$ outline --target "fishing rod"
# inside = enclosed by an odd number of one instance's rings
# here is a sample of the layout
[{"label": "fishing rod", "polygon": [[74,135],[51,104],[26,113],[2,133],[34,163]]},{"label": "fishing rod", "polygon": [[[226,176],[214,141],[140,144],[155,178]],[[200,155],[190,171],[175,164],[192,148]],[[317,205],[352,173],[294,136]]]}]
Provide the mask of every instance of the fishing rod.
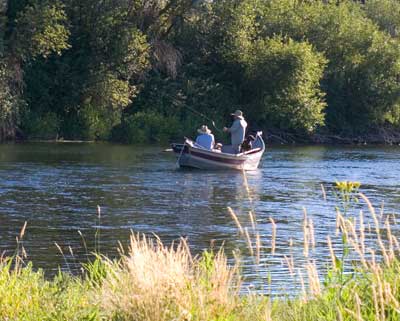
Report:
[{"label": "fishing rod", "polygon": [[221,129],[216,126],[215,121],[210,118],[204,114],[198,111],[193,109],[188,106],[183,106],[186,108],[190,111],[202,117],[211,122],[212,125],[218,132],[223,133],[223,131]]}]

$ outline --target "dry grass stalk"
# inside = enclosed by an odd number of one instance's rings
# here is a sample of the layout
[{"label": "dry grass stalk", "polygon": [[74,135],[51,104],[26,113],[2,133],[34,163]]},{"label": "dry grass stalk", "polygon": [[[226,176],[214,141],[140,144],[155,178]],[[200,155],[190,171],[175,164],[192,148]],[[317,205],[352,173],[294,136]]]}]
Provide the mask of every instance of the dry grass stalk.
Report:
[{"label": "dry grass stalk", "polygon": [[361,313],[361,301],[358,294],[356,292],[355,294],[356,309],[357,317],[357,321],[363,321],[363,319]]},{"label": "dry grass stalk", "polygon": [[315,297],[321,295],[322,291],[321,290],[321,286],[319,277],[315,261],[310,261],[306,264],[307,276],[308,274],[309,288],[312,296]]},{"label": "dry grass stalk", "polygon": [[300,269],[297,269],[297,273],[299,277],[301,287],[301,291],[302,295],[301,297],[303,302],[306,303],[307,301],[307,291],[306,291],[304,279],[302,273]]},{"label": "dry grass stalk", "polygon": [[23,226],[20,232],[19,236],[19,240],[22,240],[24,236],[26,229],[27,225],[27,221],[25,221]]},{"label": "dry grass stalk", "polygon": [[275,221],[270,217],[269,219],[271,223],[271,254],[273,255],[275,254],[276,246],[276,231],[277,229]]},{"label": "dry grass stalk", "polygon": [[308,258],[309,254],[309,242],[308,233],[309,235],[307,223],[308,221],[307,216],[307,212],[305,208],[303,208],[303,253],[306,258]]},{"label": "dry grass stalk", "polygon": [[371,288],[372,290],[372,296],[374,305],[375,315],[376,320],[379,320],[380,316],[380,311],[378,299],[376,288],[376,284],[374,283],[373,283]]},{"label": "dry grass stalk", "polygon": [[334,270],[336,270],[336,266],[337,266],[336,262],[336,258],[333,247],[330,236],[328,234],[327,239],[327,243],[330,254],[330,257],[332,262],[332,266]]},{"label": "dry grass stalk", "polygon": [[253,211],[249,211],[249,216],[251,223],[253,232],[256,232],[256,226],[255,219]]},{"label": "dry grass stalk", "polygon": [[64,255],[63,250],[62,249],[56,241],[55,244],[55,245],[58,250],[61,254],[63,257]]},{"label": "dry grass stalk", "polygon": [[370,212],[374,221],[376,235],[377,241],[386,265],[390,265],[391,261],[390,257],[387,252],[387,250],[382,240],[380,225],[379,221],[374,208],[372,204],[369,200],[364,194],[360,193],[359,192],[359,196],[364,200],[367,205]]},{"label": "dry grass stalk", "polygon": [[97,206],[97,214],[99,221],[101,218],[101,208],[98,204]]},{"label": "dry grass stalk", "polygon": [[117,263],[110,261],[106,261],[109,273],[102,286],[100,296],[102,308],[111,315],[117,314],[133,320],[191,320],[191,313],[196,313],[199,320],[214,319],[214,308],[227,313],[234,307],[235,289],[239,288],[240,281],[237,277],[237,268],[229,268],[226,258],[222,252],[218,252],[212,260],[212,266],[205,267],[200,259],[193,259],[183,239],[177,246],[166,247],[158,240],[154,241],[137,235],[132,235],[128,254],[122,257],[121,262]]},{"label": "dry grass stalk", "polygon": [[395,258],[394,247],[393,236],[391,230],[391,226],[389,221],[389,217],[387,217],[384,225],[386,231],[388,242],[388,250],[387,248],[388,257],[390,264]]},{"label": "dry grass stalk", "polygon": [[261,246],[262,248],[261,242],[261,238],[259,233],[256,233],[256,264],[260,264],[261,254]]},{"label": "dry grass stalk", "polygon": [[365,231],[364,218],[363,211],[360,211],[359,216],[359,223],[360,227],[359,227],[361,251],[364,256],[365,254]]},{"label": "dry grass stalk", "polygon": [[339,307],[337,305],[336,307],[336,316],[338,321],[343,321],[343,316],[341,311]]},{"label": "dry grass stalk", "polygon": [[325,185],[321,184],[321,189],[323,198],[326,202],[327,198],[326,191],[324,186]]},{"label": "dry grass stalk", "polygon": [[293,278],[295,275],[294,264],[294,260],[292,255],[289,257],[288,258],[285,254],[284,256],[284,259],[289,271],[290,274]]},{"label": "dry grass stalk", "polygon": [[315,240],[314,225],[312,220],[310,218],[308,224],[309,228],[308,231],[309,229],[310,241],[312,250],[315,250]]},{"label": "dry grass stalk", "polygon": [[239,220],[237,216],[231,207],[227,207],[228,211],[235,222],[239,230],[241,235],[244,235],[244,231],[242,225],[241,225]]},{"label": "dry grass stalk", "polygon": [[253,246],[249,233],[247,228],[245,228],[244,231],[246,239],[246,240],[250,253],[251,256],[254,257],[254,253]]}]

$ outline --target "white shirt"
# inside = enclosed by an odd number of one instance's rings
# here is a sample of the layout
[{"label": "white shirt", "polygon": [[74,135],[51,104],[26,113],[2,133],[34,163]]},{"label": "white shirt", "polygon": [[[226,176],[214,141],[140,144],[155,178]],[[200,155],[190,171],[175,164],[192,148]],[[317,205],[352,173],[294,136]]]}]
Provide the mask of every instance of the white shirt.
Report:
[{"label": "white shirt", "polygon": [[231,134],[231,144],[234,145],[239,145],[243,143],[245,136],[246,129],[247,125],[247,122],[242,118],[235,120],[232,125],[228,130]]}]

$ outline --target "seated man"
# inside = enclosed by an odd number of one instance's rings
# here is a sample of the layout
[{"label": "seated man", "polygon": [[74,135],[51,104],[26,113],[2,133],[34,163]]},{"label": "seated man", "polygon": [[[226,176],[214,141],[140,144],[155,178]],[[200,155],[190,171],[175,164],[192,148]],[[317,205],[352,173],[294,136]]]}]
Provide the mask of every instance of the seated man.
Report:
[{"label": "seated man", "polygon": [[196,144],[197,144],[209,150],[212,150],[214,147],[215,141],[214,136],[211,132],[206,125],[202,125],[200,129],[198,129],[198,132],[199,134],[196,139]]}]

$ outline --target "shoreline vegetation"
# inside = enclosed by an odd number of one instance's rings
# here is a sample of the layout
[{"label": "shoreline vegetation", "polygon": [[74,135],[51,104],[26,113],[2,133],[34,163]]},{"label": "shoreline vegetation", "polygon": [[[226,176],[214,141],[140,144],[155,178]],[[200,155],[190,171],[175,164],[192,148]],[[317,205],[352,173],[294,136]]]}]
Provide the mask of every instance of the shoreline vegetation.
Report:
[{"label": "shoreline vegetation", "polygon": [[[26,223],[17,239],[17,249],[14,257],[0,259],[0,320],[63,320],[166,321],[171,320],[194,321],[293,320],[336,320],[357,321],[366,320],[398,320],[400,315],[400,250],[399,239],[391,232],[395,222],[394,216],[377,211],[366,196],[359,192],[360,183],[355,182],[336,182],[334,193],[338,200],[336,222],[336,228],[327,235],[325,243],[326,256],[331,259],[322,269],[313,254],[315,245],[314,224],[305,211],[302,226],[304,264],[296,266],[290,249],[281,255],[282,265],[294,282],[290,292],[277,296],[270,295],[268,290],[273,279],[259,275],[264,284],[261,289],[243,288],[244,280],[241,274],[241,255],[251,255],[256,265],[268,267],[268,259],[277,257],[275,239],[280,227],[270,218],[271,238],[264,245],[261,241],[255,213],[250,210],[248,226],[243,225],[234,211],[227,208],[238,228],[238,235],[246,241],[248,253],[235,253],[235,263],[229,263],[222,247],[218,250],[210,248],[199,255],[193,257],[185,238],[169,246],[164,245],[156,236],[150,238],[143,235],[131,234],[128,250],[121,245],[119,257],[111,260],[97,252],[96,258],[82,266],[82,275],[76,276],[61,272],[50,280],[45,278],[42,270],[37,270],[26,260],[23,239],[27,227]],[[324,199],[327,192],[322,188]]]},{"label": "shoreline vegetation", "polygon": [[[305,136],[289,132],[285,132],[276,130],[267,130],[262,132],[267,144],[274,145],[300,145],[304,144],[315,145],[400,145],[400,132],[385,130],[378,132],[361,135],[350,136],[346,135],[318,134],[309,135]],[[14,139],[15,142],[24,143],[64,143],[68,144],[73,143],[84,143],[111,142],[113,141],[95,140],[88,140],[72,139],[72,140],[61,138],[35,139],[31,138],[21,139]],[[164,141],[159,141],[155,144],[168,144]],[[179,141],[183,139],[182,137],[174,139],[175,141]],[[140,145],[145,143],[133,143]]]},{"label": "shoreline vegetation", "polygon": [[94,0],[10,0],[0,3],[0,140],[37,139],[94,140],[136,144],[163,143],[193,135],[202,124],[207,124],[219,140],[227,139],[218,130],[230,124],[229,114],[238,108],[242,110],[252,130],[263,130],[279,143],[307,142],[322,143],[375,143],[398,144],[400,139],[400,3],[396,0],[369,0],[365,1],[337,0],[302,1],[298,0],[221,0],[217,1],[167,0],[124,0],[104,3]]}]

